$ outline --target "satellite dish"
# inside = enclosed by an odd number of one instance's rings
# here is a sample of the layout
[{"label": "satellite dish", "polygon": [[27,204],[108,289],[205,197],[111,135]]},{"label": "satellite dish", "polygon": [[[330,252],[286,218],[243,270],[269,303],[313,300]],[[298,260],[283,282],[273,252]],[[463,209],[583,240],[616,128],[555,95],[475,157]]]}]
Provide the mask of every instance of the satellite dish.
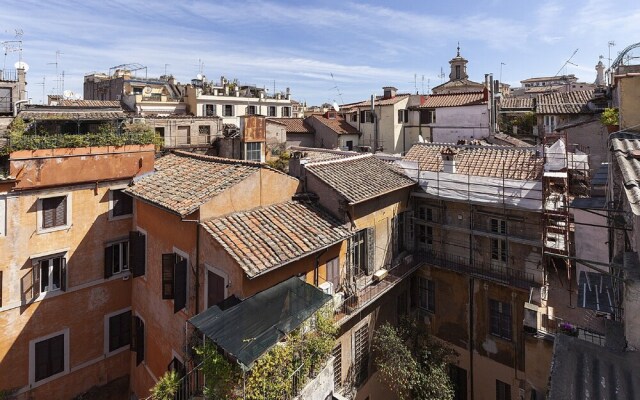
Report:
[{"label": "satellite dish", "polygon": [[29,65],[26,62],[20,61],[19,61],[15,63],[14,66],[17,69],[23,69],[26,73],[29,69]]},{"label": "satellite dish", "polygon": [[336,112],[339,111],[339,106],[335,100],[332,105],[333,108]]},{"label": "satellite dish", "polygon": [[66,99],[69,99],[73,97],[74,95],[74,93],[73,92],[69,90],[65,90],[63,93],[63,97]]},{"label": "satellite dish", "polygon": [[152,88],[148,86],[144,86],[146,87],[142,90],[144,90],[144,93],[149,94],[152,92]]},{"label": "satellite dish", "polygon": [[422,135],[419,135],[418,138],[418,143],[425,143],[425,141]]},{"label": "satellite dish", "polygon": [[203,79],[203,75],[200,73],[199,72],[196,76],[196,77],[198,80],[202,80]]}]

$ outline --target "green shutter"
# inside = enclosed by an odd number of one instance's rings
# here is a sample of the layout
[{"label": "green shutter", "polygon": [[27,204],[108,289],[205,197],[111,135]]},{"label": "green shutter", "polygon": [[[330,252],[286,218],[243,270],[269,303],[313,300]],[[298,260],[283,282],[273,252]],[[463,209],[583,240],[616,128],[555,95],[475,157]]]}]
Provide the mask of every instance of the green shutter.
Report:
[{"label": "green shutter", "polygon": [[370,275],[375,271],[375,248],[376,250],[375,241],[375,228],[371,227],[366,229],[366,238],[367,260],[367,274]]}]

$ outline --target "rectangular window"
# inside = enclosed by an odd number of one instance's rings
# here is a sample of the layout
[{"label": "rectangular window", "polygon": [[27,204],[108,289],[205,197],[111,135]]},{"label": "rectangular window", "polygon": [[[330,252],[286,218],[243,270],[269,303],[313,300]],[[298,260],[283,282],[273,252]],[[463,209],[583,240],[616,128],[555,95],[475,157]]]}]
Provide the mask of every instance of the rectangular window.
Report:
[{"label": "rectangular window", "polygon": [[418,218],[425,221],[433,222],[435,221],[434,216],[434,209],[429,207],[423,206],[419,206],[418,209]]},{"label": "rectangular window", "polygon": [[556,127],[557,123],[557,116],[553,115],[544,115],[543,120],[543,124],[545,128],[546,133],[550,133],[554,131]]},{"label": "rectangular window", "polygon": [[511,386],[508,384],[498,380],[496,380],[496,400],[511,400]]},{"label": "rectangular window", "polygon": [[130,345],[131,339],[131,329],[132,315],[130,310],[122,313],[109,317],[108,322],[108,351],[111,352],[123,347]]},{"label": "rectangular window", "polygon": [[373,123],[374,121],[373,114],[371,113],[372,112],[367,110],[364,110],[360,111],[360,118],[362,123]]},{"label": "rectangular window", "polygon": [[355,332],[354,342],[355,350],[354,370],[356,381],[360,384],[364,382],[368,375],[369,347],[369,333],[368,324],[365,324]]},{"label": "rectangular window", "polygon": [[333,364],[334,370],[334,386],[337,390],[342,387],[342,347],[340,342],[337,346],[333,349],[332,354],[334,358]]},{"label": "rectangular window", "polygon": [[201,125],[198,127],[199,135],[199,144],[209,144],[211,140],[211,126],[207,125]]},{"label": "rectangular window", "polygon": [[223,116],[227,117],[234,116],[234,106],[228,104],[223,106]]},{"label": "rectangular window", "polygon": [[105,248],[105,255],[104,274],[105,280],[115,274],[121,273],[129,270],[129,240],[114,243]]},{"label": "rectangular window", "polygon": [[65,371],[65,334],[63,333],[35,343],[34,350],[34,367],[35,377],[34,381],[37,382]]},{"label": "rectangular window", "polygon": [[512,340],[512,320],[511,305],[508,303],[497,301],[498,300],[489,299],[490,313],[490,332],[491,334],[507,340]]},{"label": "rectangular window", "polygon": [[[491,257],[492,261],[496,261],[499,263],[506,263],[508,254],[507,253],[507,244],[505,239],[491,238]],[[500,219],[490,218],[490,232],[502,235],[507,235],[507,228],[506,221]]]},{"label": "rectangular window", "polygon": [[408,113],[409,110],[405,109],[400,109],[402,110],[398,110],[398,123],[407,123],[409,122],[408,119],[409,118]]},{"label": "rectangular window", "polygon": [[282,116],[285,117],[290,117],[291,115],[291,108],[289,107],[282,107]]},{"label": "rectangular window", "polygon": [[216,106],[213,104],[206,104],[205,107],[205,116],[213,116],[217,115],[215,113]]},{"label": "rectangular window", "polygon": [[326,263],[326,280],[333,283],[334,291],[337,292],[340,285],[340,276],[339,259],[340,258],[336,257]]},{"label": "rectangular window", "polygon": [[253,161],[262,162],[262,143],[258,142],[250,142],[246,143],[245,160],[249,161]]},{"label": "rectangular window", "polygon": [[272,117],[276,117],[277,115],[277,111],[276,106],[269,106],[268,109],[268,116]]},{"label": "rectangular window", "polygon": [[111,189],[109,192],[110,196],[111,206],[111,218],[117,217],[130,216],[133,212],[133,198],[127,194],[122,191],[125,189]]},{"label": "rectangular window", "polygon": [[358,120],[358,115],[357,113],[353,113],[352,115],[351,113],[351,122],[357,122]]},{"label": "rectangular window", "polygon": [[248,105],[250,106],[247,106],[247,115],[255,115],[256,113],[256,106],[252,105]]},{"label": "rectangular window", "polygon": [[67,196],[55,196],[57,197],[52,197],[40,199],[42,215],[41,229],[48,229],[67,225]]},{"label": "rectangular window", "polygon": [[140,365],[144,360],[145,356],[145,331],[144,322],[141,318],[137,316],[133,316],[131,324],[131,338],[130,347],[131,351],[136,352],[136,365]]},{"label": "rectangular window", "polygon": [[32,275],[33,279],[33,285],[34,292],[33,296],[36,297],[42,293],[51,292],[59,290],[66,291],[66,260],[63,255],[54,256],[45,258],[41,258],[34,260]]},{"label": "rectangular window", "polygon": [[432,280],[421,277],[419,277],[419,307],[424,310],[435,313],[435,285]]},{"label": "rectangular window", "polygon": [[366,274],[370,274],[374,272],[375,244],[375,232],[373,228],[368,228],[356,232],[349,240],[349,255],[350,267],[355,275]]},{"label": "rectangular window", "polygon": [[176,253],[162,254],[162,299],[174,299],[174,313],[179,311],[186,307],[187,287],[186,283],[187,267],[187,259]]},{"label": "rectangular window", "polygon": [[420,248],[431,251],[433,248],[433,227],[429,226],[422,225],[418,225],[418,242]]}]

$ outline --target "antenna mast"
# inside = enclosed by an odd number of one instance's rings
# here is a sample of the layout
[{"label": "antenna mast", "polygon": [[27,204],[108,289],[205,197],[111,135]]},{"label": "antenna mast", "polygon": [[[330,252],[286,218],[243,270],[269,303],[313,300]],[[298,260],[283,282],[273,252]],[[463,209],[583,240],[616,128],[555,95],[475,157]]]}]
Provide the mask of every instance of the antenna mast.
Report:
[{"label": "antenna mast", "polygon": [[565,68],[567,64],[571,64],[572,65],[577,66],[577,64],[571,62],[571,59],[575,56],[579,49],[577,48],[562,66],[554,76],[559,76],[559,75],[563,68]]},{"label": "antenna mast", "polygon": [[330,73],[332,80],[334,84],[334,86],[335,87],[331,88],[336,90],[338,95],[340,99],[342,104],[344,104],[344,101],[342,97],[342,94],[338,86],[334,77],[333,73]]}]

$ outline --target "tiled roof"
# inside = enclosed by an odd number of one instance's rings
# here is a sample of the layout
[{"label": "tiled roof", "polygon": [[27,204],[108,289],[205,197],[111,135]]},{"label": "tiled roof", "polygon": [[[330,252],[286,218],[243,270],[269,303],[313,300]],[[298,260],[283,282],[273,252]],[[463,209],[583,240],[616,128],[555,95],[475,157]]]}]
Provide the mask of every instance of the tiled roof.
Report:
[{"label": "tiled roof", "polygon": [[640,215],[640,135],[621,132],[613,135],[610,142],[610,149],[615,157],[621,173],[624,186],[628,201],[634,214]]},{"label": "tiled roof", "polygon": [[578,114],[593,113],[593,111],[589,109],[588,104],[593,97],[594,91],[592,90],[587,90],[583,91],[576,91],[556,93],[551,93],[538,96],[536,103],[536,112],[539,114]]},{"label": "tiled roof", "polygon": [[349,230],[328,214],[311,205],[294,201],[290,201],[244,212],[235,213],[219,218],[203,222],[202,225],[207,231],[240,265],[248,276],[252,278],[344,240],[351,235]]},{"label": "tiled roof", "polygon": [[127,115],[122,111],[107,111],[79,110],[75,109],[69,110],[65,110],[60,106],[56,111],[31,111],[27,110],[18,112],[20,117],[26,120],[106,120],[123,119]]},{"label": "tiled roof", "polygon": [[261,163],[232,160],[176,151],[157,160],[155,164],[156,172],[142,177],[134,182],[133,186],[127,188],[126,192],[133,196],[154,204],[183,216],[189,215],[210,199],[227,189],[239,183],[262,168]]},{"label": "tiled roof", "polygon": [[481,104],[486,102],[484,92],[478,91],[480,92],[469,92],[445,94],[436,94],[427,96],[424,102],[416,108],[433,108],[448,107],[463,106]]},{"label": "tiled roof", "polygon": [[360,154],[353,151],[348,151],[329,149],[317,148],[303,147],[293,146],[288,149],[292,152],[301,152],[303,158],[312,162],[319,161],[326,161],[330,160],[356,156]]},{"label": "tiled roof", "polygon": [[533,111],[535,103],[533,97],[505,97],[500,100],[500,108],[503,110],[524,110]]},{"label": "tiled roof", "polygon": [[351,204],[355,204],[399,189],[414,185],[416,183],[404,175],[387,163],[378,159],[371,154],[357,156],[334,160],[307,164],[305,168],[307,172],[315,176],[335,190]]},{"label": "tiled roof", "polygon": [[120,108],[121,106],[119,101],[92,100],[77,100],[65,99],[60,101],[60,106],[64,106],[87,107],[113,107]]},{"label": "tiled roof", "polygon": [[266,122],[275,122],[286,126],[286,133],[314,133],[313,127],[310,126],[304,119],[298,118],[268,118]]},{"label": "tiled roof", "polygon": [[522,147],[531,147],[532,145],[519,139],[509,135],[502,133],[496,133],[491,137],[487,139],[493,144],[507,146]]},{"label": "tiled roof", "polygon": [[447,144],[425,143],[414,145],[405,156],[405,160],[418,162],[421,170],[438,172],[442,170],[443,165],[441,152],[448,148],[453,149],[457,152],[454,158],[456,165],[456,173],[480,176],[496,177],[520,180],[538,180],[542,175],[543,161],[542,157],[537,157],[534,149],[493,146],[460,146]]},{"label": "tiled roof", "polygon": [[[398,102],[408,98],[411,94],[406,93],[402,94],[397,94],[393,97],[385,99],[384,96],[376,96],[376,99],[374,101],[374,105],[379,106],[392,105]],[[371,107],[371,103],[370,99],[365,101],[342,105],[341,108],[352,108]]]},{"label": "tiled roof", "polygon": [[323,115],[316,115],[314,114],[307,118],[315,120],[321,123],[329,128],[339,135],[344,134],[360,134],[360,132],[354,127],[349,124],[343,117],[338,115],[335,119],[331,119],[327,118]]}]

